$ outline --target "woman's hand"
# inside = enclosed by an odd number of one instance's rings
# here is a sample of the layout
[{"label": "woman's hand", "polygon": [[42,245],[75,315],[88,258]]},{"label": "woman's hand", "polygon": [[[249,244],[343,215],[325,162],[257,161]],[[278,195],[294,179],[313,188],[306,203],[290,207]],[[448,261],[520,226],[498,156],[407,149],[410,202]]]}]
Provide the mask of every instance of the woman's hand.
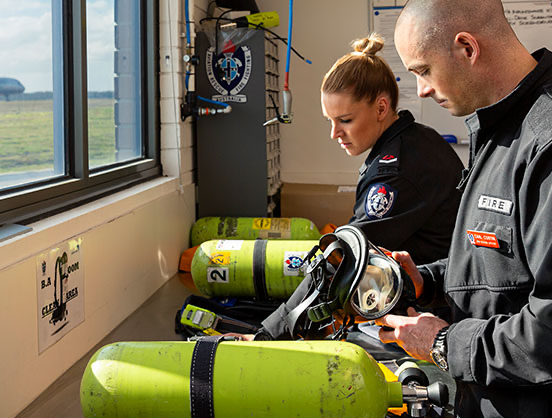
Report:
[{"label": "woman's hand", "polygon": [[224,336],[236,337],[239,341],[253,341],[255,336],[254,334],[248,334],[230,333],[225,333]]},{"label": "woman's hand", "polygon": [[423,291],[423,279],[411,257],[408,252],[404,251],[394,251],[390,254],[392,258],[399,263],[409,276],[413,283],[415,288],[416,294],[416,298],[418,298],[422,295]]}]

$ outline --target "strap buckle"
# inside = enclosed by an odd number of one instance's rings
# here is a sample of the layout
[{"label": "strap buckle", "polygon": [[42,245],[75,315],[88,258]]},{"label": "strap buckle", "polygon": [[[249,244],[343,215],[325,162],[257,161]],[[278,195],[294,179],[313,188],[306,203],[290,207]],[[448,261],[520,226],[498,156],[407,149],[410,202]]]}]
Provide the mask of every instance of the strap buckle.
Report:
[{"label": "strap buckle", "polygon": [[307,315],[310,320],[314,322],[319,322],[330,317],[331,316],[331,312],[329,308],[329,304],[325,302],[312,307],[307,310]]}]

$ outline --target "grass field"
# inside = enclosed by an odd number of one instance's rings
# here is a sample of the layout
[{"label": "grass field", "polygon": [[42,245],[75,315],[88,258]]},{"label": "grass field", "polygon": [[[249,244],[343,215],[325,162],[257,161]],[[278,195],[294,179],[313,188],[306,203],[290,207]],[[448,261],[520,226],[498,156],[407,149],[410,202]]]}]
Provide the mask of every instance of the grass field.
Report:
[{"label": "grass field", "polygon": [[[0,173],[19,172],[35,170],[52,169],[54,160],[53,133],[53,112],[51,100],[38,100],[34,101],[0,101]],[[115,142],[114,99],[89,99],[88,109],[89,137],[89,157],[91,166],[98,166],[115,162]]]}]

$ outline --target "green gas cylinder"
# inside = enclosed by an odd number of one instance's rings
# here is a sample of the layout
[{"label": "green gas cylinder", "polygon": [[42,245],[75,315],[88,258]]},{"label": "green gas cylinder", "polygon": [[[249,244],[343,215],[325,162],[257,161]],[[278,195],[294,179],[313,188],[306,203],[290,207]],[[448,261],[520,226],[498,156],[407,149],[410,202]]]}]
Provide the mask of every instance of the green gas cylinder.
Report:
[{"label": "green gas cylinder", "polygon": [[196,221],[192,227],[191,232],[191,246],[197,246],[204,242],[209,240],[226,238],[231,239],[238,239],[253,240],[258,238],[267,239],[308,240],[318,240],[321,234],[312,221],[302,218],[264,218],[242,217],[205,217]]},{"label": "green gas cylinder", "polygon": [[212,240],[202,243],[194,254],[191,265],[192,278],[197,288],[202,294],[212,297],[239,297],[254,298],[258,300],[281,299],[288,299],[304,278],[304,266],[300,267],[306,254],[317,245],[319,241],[309,240],[298,241],[278,240],[257,240]]},{"label": "green gas cylinder", "polygon": [[[191,417],[191,392],[197,393],[192,386],[198,382],[190,376],[198,376],[210,384],[196,396],[208,396],[215,418],[256,417],[276,417],[341,418],[345,417],[384,418],[389,407],[400,407],[403,403],[401,382],[388,382],[376,361],[359,346],[344,342],[327,341],[277,341],[221,342],[210,357],[214,362],[207,373],[198,373],[206,365],[194,353],[195,342],[122,342],[108,345],[98,350],[89,361],[81,381],[81,406],[85,417],[143,417],[184,418]],[[210,416],[204,410],[196,416]]]}]

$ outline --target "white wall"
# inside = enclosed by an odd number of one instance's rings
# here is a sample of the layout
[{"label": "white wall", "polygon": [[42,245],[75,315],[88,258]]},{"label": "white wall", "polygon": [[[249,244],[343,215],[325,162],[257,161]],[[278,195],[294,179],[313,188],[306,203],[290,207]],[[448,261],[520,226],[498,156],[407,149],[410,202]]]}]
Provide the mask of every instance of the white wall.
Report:
[{"label": "white wall", "polygon": [[[193,146],[189,122],[179,122],[179,106],[183,90],[182,45],[183,21],[182,0],[161,0],[160,8],[161,76],[161,137],[162,161],[165,176],[31,225],[33,232],[0,243],[0,305],[3,311],[0,326],[0,417],[14,417],[62,374],[135,310],[164,283],[177,272],[180,254],[188,247],[189,230],[195,219],[195,185],[193,181]],[[84,296],[85,320],[51,347],[38,355],[36,256],[70,239],[82,237],[82,260],[84,271]]]},{"label": "white wall", "polygon": [[[0,417],[11,417],[18,413],[64,372],[137,308],[177,271],[180,252],[188,246],[188,232],[194,217],[194,185],[187,185],[180,194],[176,179],[161,178],[32,225],[33,232],[0,244],[0,302],[3,314],[0,323],[0,368],[2,372],[0,382]],[[36,256],[70,239],[82,237],[82,261],[84,272],[84,296],[85,320],[55,344],[38,355]]]},{"label": "white wall", "polygon": [[[290,68],[290,88],[293,99],[292,109],[294,116],[291,125],[281,125],[281,176],[284,183],[356,184],[359,166],[363,163],[364,157],[350,157],[331,139],[329,122],[322,115],[320,104],[320,84],[324,75],[337,59],[349,51],[350,41],[366,35],[368,30],[368,0],[350,0],[338,2],[334,0],[294,1],[292,45],[300,54],[314,62],[309,65],[292,53]],[[281,25],[273,30],[283,37],[287,38],[288,18],[288,1],[276,0],[256,0],[261,11],[278,11]],[[286,45],[280,42],[279,47],[281,84],[282,88],[286,57]]]},{"label": "white wall", "polygon": [[[294,120],[291,125],[281,125],[281,176],[283,181],[291,183],[356,184],[359,167],[367,156],[349,157],[330,137],[330,125],[322,115],[320,105],[320,85],[324,75],[338,58],[351,51],[350,44],[352,40],[366,36],[369,31],[368,0],[349,0],[337,2],[333,0],[305,0],[294,2],[292,45],[305,57],[312,60],[313,64],[309,65],[292,53],[290,69],[290,88],[292,92]],[[278,11],[281,25],[273,30],[281,36],[287,38],[288,19],[288,0],[256,0],[261,11]],[[283,78],[285,68],[286,46],[280,42],[280,73]],[[467,161],[467,146],[454,146],[463,160]]]}]

